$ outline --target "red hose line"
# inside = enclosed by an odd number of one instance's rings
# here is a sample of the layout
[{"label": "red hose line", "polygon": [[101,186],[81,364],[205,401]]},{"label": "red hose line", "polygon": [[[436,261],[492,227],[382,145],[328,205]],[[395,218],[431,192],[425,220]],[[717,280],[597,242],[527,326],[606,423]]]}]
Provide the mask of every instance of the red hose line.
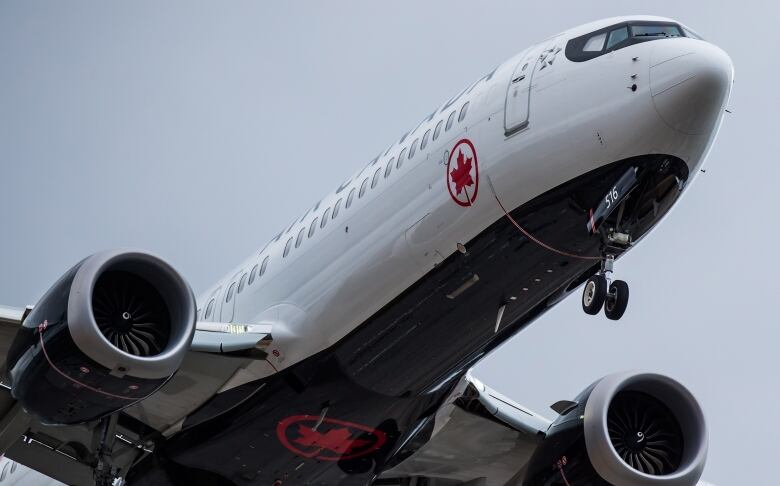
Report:
[{"label": "red hose line", "polygon": [[498,198],[497,194],[493,190],[495,199],[502,210],[511,223],[525,236],[530,240],[545,249],[554,253],[571,258],[590,261],[598,261],[603,260],[601,256],[596,257],[592,256],[586,256],[570,253],[554,248],[538,239],[531,234],[518,224],[506,209]]},{"label": "red hose line", "polygon": [[46,359],[50,367],[66,379],[81,387],[96,393],[110,397],[125,400],[133,400],[131,401],[141,400],[146,397],[133,398],[117,395],[94,388],[71,377],[55,366],[49,357],[44,345],[43,332],[49,324],[45,321],[38,326],[39,335],[41,348]]}]

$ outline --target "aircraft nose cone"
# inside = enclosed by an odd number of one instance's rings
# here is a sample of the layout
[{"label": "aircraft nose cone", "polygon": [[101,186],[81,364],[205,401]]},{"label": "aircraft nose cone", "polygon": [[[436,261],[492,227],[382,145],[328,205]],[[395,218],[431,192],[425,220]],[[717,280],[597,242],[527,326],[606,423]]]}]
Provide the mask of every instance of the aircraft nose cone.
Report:
[{"label": "aircraft nose cone", "polygon": [[729,57],[723,50],[706,42],[690,39],[668,39],[654,42],[655,46],[651,54],[650,89],[657,112],[666,124],[683,133],[693,135],[704,133],[713,129],[719,118],[729,94],[733,78],[733,66]]}]

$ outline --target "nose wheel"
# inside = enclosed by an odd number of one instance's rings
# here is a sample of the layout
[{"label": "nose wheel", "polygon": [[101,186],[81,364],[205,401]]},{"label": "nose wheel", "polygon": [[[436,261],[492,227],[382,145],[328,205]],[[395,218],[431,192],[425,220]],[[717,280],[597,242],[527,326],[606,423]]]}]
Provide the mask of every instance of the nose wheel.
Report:
[{"label": "nose wheel", "polygon": [[629,296],[629,288],[627,283],[622,280],[615,280],[609,287],[606,300],[604,304],[604,309],[606,317],[611,320],[619,320],[625,312],[628,304]]},{"label": "nose wheel", "polygon": [[607,297],[608,287],[608,283],[606,277],[602,274],[596,274],[588,279],[583,292],[582,305],[584,312],[590,315],[594,315],[598,314],[605,303]]},{"label": "nose wheel", "polygon": [[588,279],[583,290],[582,305],[584,312],[590,315],[597,315],[603,307],[607,319],[618,320],[625,314],[629,298],[629,286],[624,280],[611,280],[614,263],[614,255],[607,255],[603,263],[601,272]]}]

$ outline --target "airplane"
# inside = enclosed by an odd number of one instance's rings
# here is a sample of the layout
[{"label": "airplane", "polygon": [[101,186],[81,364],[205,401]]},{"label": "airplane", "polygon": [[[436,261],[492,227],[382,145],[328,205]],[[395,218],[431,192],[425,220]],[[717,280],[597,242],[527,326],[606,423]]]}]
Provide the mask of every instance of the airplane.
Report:
[{"label": "airplane", "polygon": [[470,369],[496,348],[581,287],[583,312],[617,321],[628,308],[629,284],[615,278],[617,262],[663,220],[698,175],[720,128],[733,84],[733,64],[726,53],[678,21],[651,15],[604,19],[567,30],[527,48],[446,101],[196,299],[188,283],[161,257],[128,248],[91,254],[66,272],[33,307],[0,307],[0,343],[6,358],[0,397],[0,451],[9,465],[18,463],[65,484],[356,485],[699,485],[707,457],[708,431],[702,409],[691,393],[675,379],[651,372],[617,372],[586,385],[582,393],[552,403],[553,420],[519,404],[478,380]]}]

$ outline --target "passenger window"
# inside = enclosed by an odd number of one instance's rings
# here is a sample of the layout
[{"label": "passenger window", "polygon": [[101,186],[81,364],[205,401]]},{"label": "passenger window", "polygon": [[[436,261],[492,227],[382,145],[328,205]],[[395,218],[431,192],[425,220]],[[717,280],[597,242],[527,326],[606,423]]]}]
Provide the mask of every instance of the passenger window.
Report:
[{"label": "passenger window", "polygon": [[283,257],[285,257],[289,254],[291,247],[293,239],[291,236],[286,243],[285,246],[283,253]]},{"label": "passenger window", "polygon": [[446,124],[445,131],[449,131],[451,128],[453,124],[455,117],[456,111],[453,111],[449,116]]},{"label": "passenger window", "polygon": [[422,139],[422,141],[420,147],[421,150],[425,149],[426,145],[427,147],[429,137],[431,133],[431,131],[430,129],[426,131]]},{"label": "passenger window", "polygon": [[412,160],[413,156],[414,157],[419,139],[415,139],[410,148],[409,153],[409,160]]},{"label": "passenger window", "polygon": [[610,32],[609,37],[606,48],[610,49],[616,45],[628,39],[628,28],[624,26],[618,29],[616,29]]},{"label": "passenger window", "polygon": [[295,248],[301,247],[299,246],[301,245],[305,232],[305,228],[301,228],[296,238]]},{"label": "passenger window", "polygon": [[324,213],[322,219],[320,226],[320,228],[324,228],[326,226],[331,210],[330,208],[327,208]]},{"label": "passenger window", "polygon": [[379,169],[377,169],[374,175],[372,180],[371,187],[372,189],[376,187],[380,178],[380,175],[382,171],[381,168]]},{"label": "passenger window", "polygon": [[308,233],[308,238],[310,238],[314,235],[319,219],[318,217],[315,217],[310,226]]},{"label": "passenger window", "polygon": [[437,124],[434,131],[433,138],[434,141],[437,140],[440,134],[443,124],[443,120],[440,120]]},{"label": "passenger window", "polygon": [[407,148],[404,148],[399,155],[397,161],[396,165],[396,169],[401,169],[399,168],[403,165],[403,161],[405,157],[407,152]]},{"label": "passenger window", "polygon": [[262,276],[266,271],[270,258],[269,256],[266,256],[261,265],[259,273],[259,276]]},{"label": "passenger window", "polygon": [[346,206],[344,207],[348,208],[352,205],[352,201],[353,201],[356,190],[355,188],[352,188],[349,193],[348,197],[347,198]]},{"label": "passenger window", "polygon": [[384,177],[387,178],[389,177],[392,171],[393,166],[395,162],[395,158],[391,158],[386,167]]},{"label": "passenger window", "polygon": [[213,300],[212,298],[207,306],[206,311],[204,318],[204,320],[207,320],[212,317],[214,309],[215,302],[214,298]]},{"label": "passenger window", "polygon": [[256,264],[252,269],[249,276],[248,284],[251,285],[254,281],[256,277],[258,269],[259,269],[259,265]]},{"label": "passenger window", "polygon": [[335,219],[338,214],[342,203],[342,199],[339,199],[336,203],[334,207],[331,219]]},{"label": "passenger window", "polygon": [[606,39],[606,33],[602,33],[593,36],[587,40],[583,48],[583,52],[597,52],[601,51],[604,47],[604,43]]},{"label": "passenger window", "polygon": [[362,183],[360,189],[360,191],[358,197],[361,198],[364,196],[368,183],[369,178],[366,178]]},{"label": "passenger window", "polygon": [[230,286],[226,295],[226,298],[225,302],[228,303],[232,300],[235,290],[236,284],[234,281]]},{"label": "passenger window", "polygon": [[458,117],[458,122],[462,122],[466,116],[470,102],[466,102],[461,109],[460,113]]},{"label": "passenger window", "polygon": [[238,292],[239,294],[242,292],[246,285],[247,278],[247,274],[245,273],[244,273],[241,278],[239,282],[238,288]]}]

